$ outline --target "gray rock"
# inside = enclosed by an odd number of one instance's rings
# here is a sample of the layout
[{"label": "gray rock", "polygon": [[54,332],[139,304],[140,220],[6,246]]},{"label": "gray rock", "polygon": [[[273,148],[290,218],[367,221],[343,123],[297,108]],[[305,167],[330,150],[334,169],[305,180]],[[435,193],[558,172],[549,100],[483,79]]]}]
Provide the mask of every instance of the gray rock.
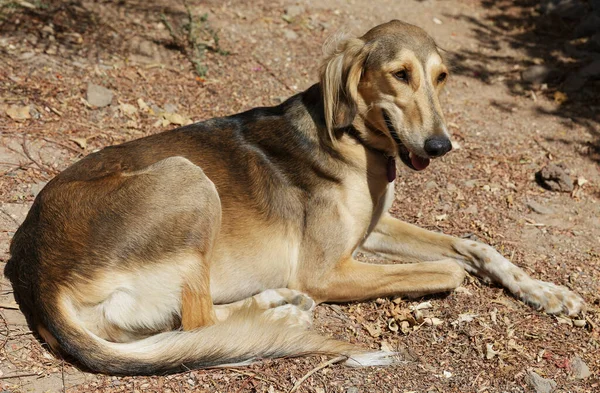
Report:
[{"label": "gray rock", "polygon": [[466,187],[471,188],[475,187],[477,184],[477,180],[468,180],[464,183]]},{"label": "gray rock", "polygon": [[429,190],[437,189],[438,185],[437,184],[434,180],[430,180],[432,181],[427,182],[424,189]]},{"label": "gray rock", "polygon": [[537,393],[551,393],[557,388],[557,383],[553,380],[544,378],[532,371],[529,371],[525,379],[527,384]]},{"label": "gray rock", "polygon": [[110,90],[101,86],[92,83],[88,83],[87,92],[87,100],[89,104],[95,107],[104,107],[110,105],[112,101],[113,96],[113,92]]},{"label": "gray rock", "polygon": [[549,214],[554,214],[553,210],[543,205],[531,200],[530,200],[526,202],[526,204],[530,209],[536,213],[544,215]]},{"label": "gray rock", "polygon": [[579,356],[575,356],[571,362],[571,371],[574,378],[579,379],[585,379],[591,376],[592,374],[588,366]]},{"label": "gray rock", "polygon": [[536,179],[541,186],[552,191],[565,192],[570,192],[574,190],[573,182],[570,176],[566,173],[564,169],[557,165],[553,164],[549,164],[536,173]]},{"label": "gray rock", "polygon": [[464,213],[473,215],[477,215],[478,211],[478,209],[476,205],[471,205],[462,211],[464,212]]},{"label": "gray rock", "polygon": [[555,78],[559,77],[559,72],[554,68],[550,67],[546,65],[535,65],[528,68],[522,72],[521,76],[524,81],[531,83],[537,84],[541,84]]},{"label": "gray rock", "polygon": [[164,109],[166,112],[173,113],[177,113],[177,110],[178,108],[176,104],[168,103],[166,105],[165,103]]},{"label": "gray rock", "polygon": [[358,393],[360,392],[358,388],[354,386],[352,386],[346,389],[346,393]]},{"label": "gray rock", "polygon": [[130,52],[129,57],[131,61],[146,64],[157,63],[161,64],[165,62],[161,54],[161,47],[153,42],[137,36],[134,36],[127,44]]},{"label": "gray rock", "polygon": [[284,35],[287,39],[291,40],[295,40],[298,38],[298,34],[295,31],[287,29],[284,29]]},{"label": "gray rock", "polygon": [[285,13],[288,17],[293,18],[294,18],[304,13],[305,10],[303,6],[298,5],[295,5],[288,7],[285,9]]}]

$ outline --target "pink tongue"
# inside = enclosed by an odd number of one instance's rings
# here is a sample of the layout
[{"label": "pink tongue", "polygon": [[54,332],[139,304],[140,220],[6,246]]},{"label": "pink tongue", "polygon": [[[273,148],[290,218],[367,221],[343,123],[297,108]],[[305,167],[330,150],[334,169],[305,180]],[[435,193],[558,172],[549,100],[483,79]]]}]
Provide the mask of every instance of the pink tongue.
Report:
[{"label": "pink tongue", "polygon": [[420,171],[424,169],[429,165],[430,161],[430,159],[417,156],[413,154],[410,154],[411,163],[416,170]]}]

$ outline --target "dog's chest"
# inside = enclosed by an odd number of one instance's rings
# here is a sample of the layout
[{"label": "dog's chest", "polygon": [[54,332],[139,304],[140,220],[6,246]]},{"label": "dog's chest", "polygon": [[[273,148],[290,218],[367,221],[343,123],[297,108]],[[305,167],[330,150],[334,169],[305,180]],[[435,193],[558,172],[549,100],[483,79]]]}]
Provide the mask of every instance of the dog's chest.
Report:
[{"label": "dog's chest", "polygon": [[381,218],[392,206],[394,200],[395,194],[395,182],[390,182],[387,186],[384,194],[379,200],[377,204],[375,205],[368,230],[366,232],[364,238],[366,239],[373,230]]}]

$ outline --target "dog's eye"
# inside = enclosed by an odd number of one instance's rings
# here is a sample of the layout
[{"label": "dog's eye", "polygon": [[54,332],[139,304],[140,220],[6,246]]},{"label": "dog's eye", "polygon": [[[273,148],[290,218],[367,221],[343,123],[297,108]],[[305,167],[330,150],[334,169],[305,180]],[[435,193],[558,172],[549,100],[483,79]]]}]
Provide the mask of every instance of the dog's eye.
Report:
[{"label": "dog's eye", "polygon": [[437,78],[437,82],[440,83],[444,82],[447,79],[448,75],[446,72],[443,72],[439,74]]},{"label": "dog's eye", "polygon": [[399,80],[403,82],[408,83],[409,81],[409,75],[407,71],[406,70],[402,70],[394,73],[394,76]]}]

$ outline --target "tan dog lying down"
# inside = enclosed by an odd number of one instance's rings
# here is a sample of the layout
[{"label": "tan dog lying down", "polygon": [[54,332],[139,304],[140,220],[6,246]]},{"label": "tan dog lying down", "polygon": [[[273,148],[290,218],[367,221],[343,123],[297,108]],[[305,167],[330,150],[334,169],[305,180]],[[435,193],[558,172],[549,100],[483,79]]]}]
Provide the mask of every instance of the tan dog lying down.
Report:
[{"label": "tan dog lying down", "polygon": [[[315,303],[357,301],[395,295],[417,296],[452,290],[462,283],[466,271],[504,286],[516,297],[547,313],[575,315],[585,307],[582,298],[563,287],[533,279],[488,245],[431,232],[397,220],[386,213],[394,197],[395,164],[400,162],[418,171],[427,168],[431,158],[442,156],[452,148],[438,99],[449,73],[433,40],[421,29],[399,21],[392,21],[369,30],[363,37],[336,41],[322,66],[320,82],[275,107],[258,108],[236,115],[206,121],[101,150],[90,155],[62,172],[43,189],[13,240],[6,272],[14,287],[15,296],[32,325],[46,341],[94,371],[113,374],[153,374],[311,352],[347,355],[349,365],[384,365],[394,361],[393,354],[367,350],[308,331]],[[352,259],[356,250],[413,264],[366,264]]]}]

